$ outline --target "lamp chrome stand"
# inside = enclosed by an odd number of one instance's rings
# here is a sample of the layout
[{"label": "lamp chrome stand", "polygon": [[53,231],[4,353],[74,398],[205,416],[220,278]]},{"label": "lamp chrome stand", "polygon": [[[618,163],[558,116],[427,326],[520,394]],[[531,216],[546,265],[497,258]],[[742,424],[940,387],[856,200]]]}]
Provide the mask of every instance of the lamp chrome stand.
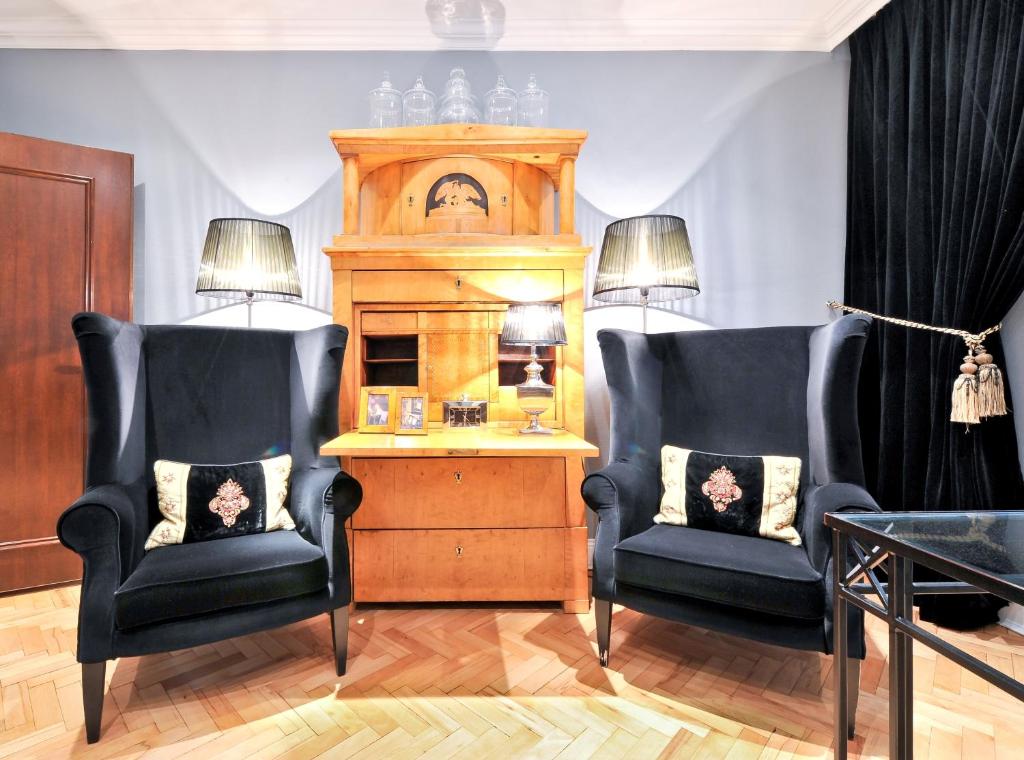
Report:
[{"label": "lamp chrome stand", "polygon": [[554,430],[542,426],[539,422],[539,415],[547,411],[552,407],[554,399],[554,387],[546,383],[541,378],[543,367],[539,362],[536,344],[531,344],[531,361],[526,367],[527,379],[522,383],[516,386],[518,403],[521,410],[530,416],[530,422],[528,426],[519,430],[520,434],[552,435]]},{"label": "lamp chrome stand", "polygon": [[247,327],[252,329],[252,311],[254,299],[254,292],[250,291],[246,291],[247,319]]},{"label": "lamp chrome stand", "polygon": [[647,312],[649,300],[649,287],[640,287],[640,301],[642,308],[642,332],[647,335]]}]

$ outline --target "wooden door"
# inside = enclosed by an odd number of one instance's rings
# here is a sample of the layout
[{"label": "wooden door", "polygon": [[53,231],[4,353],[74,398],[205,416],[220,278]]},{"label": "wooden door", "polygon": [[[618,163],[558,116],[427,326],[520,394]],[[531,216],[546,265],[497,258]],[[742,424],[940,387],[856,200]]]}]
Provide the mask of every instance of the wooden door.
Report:
[{"label": "wooden door", "polygon": [[420,366],[421,376],[419,387],[429,395],[429,420],[436,423],[443,420],[442,401],[460,399],[464,393],[472,400],[489,400],[490,372],[489,336],[486,330],[438,332],[421,334]]},{"label": "wooden door", "polygon": [[77,311],[97,310],[125,320],[131,317],[133,159],[131,155],[0,133],[0,306],[0,534],[0,592],[81,578],[80,558],[60,545],[56,537],[56,521],[62,511],[83,493],[84,481],[86,420],[85,396],[78,351],[71,329],[71,318]]}]

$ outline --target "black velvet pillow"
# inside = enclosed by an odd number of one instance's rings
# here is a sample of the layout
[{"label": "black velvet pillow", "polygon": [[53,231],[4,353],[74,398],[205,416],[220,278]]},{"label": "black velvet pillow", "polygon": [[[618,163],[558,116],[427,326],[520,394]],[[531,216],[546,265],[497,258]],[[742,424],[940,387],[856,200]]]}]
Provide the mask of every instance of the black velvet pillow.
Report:
[{"label": "black velvet pillow", "polygon": [[295,526],[284,504],[291,467],[291,456],[285,455],[262,461],[223,465],[197,465],[161,460],[154,463],[159,508],[164,518],[152,531],[145,545],[146,550],[161,546],[202,541],[283,529],[293,530]]},{"label": "black velvet pillow", "polygon": [[799,458],[772,456],[734,456],[701,452],[664,445],[662,449],[662,478],[664,490],[659,514],[654,517],[654,522],[780,540],[797,546],[802,543],[794,524],[796,514],[801,462]]}]

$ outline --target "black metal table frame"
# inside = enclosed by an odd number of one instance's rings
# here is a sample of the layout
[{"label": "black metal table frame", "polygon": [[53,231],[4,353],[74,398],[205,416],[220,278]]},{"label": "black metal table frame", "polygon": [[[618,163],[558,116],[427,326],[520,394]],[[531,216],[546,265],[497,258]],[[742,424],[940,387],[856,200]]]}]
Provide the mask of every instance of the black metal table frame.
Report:
[{"label": "black metal table frame", "polygon": [[[846,760],[848,749],[849,702],[848,687],[848,637],[838,633],[847,629],[848,604],[887,621],[889,630],[889,753],[891,758],[908,759],[913,758],[913,641],[918,641],[1020,700],[1024,700],[1024,684],[963,651],[915,624],[913,620],[913,597],[919,594],[991,593],[1006,598],[997,584],[993,584],[992,577],[969,565],[934,555],[846,519],[840,514],[827,514],[824,522],[832,529],[834,611],[835,725],[835,759]],[[913,582],[914,563],[962,580],[946,582]],[[885,562],[889,582],[880,582],[875,572]],[[847,548],[856,558],[856,565],[849,570]],[[868,599],[869,595],[877,597],[877,602]]]}]

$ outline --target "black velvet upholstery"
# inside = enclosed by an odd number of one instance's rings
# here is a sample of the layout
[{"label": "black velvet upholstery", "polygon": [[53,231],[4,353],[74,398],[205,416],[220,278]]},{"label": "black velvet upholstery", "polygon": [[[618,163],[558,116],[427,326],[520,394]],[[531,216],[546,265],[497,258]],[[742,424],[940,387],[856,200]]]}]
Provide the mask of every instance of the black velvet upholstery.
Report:
[{"label": "black velvet upholstery", "polygon": [[163,547],[149,551],[128,579],[115,593],[115,622],[120,630],[149,624],[314,593],[327,588],[328,567],[323,551],[293,531],[283,530],[210,541]]},{"label": "black velvet upholstery", "polygon": [[668,593],[686,595],[745,609],[800,618],[820,619],[824,613],[823,576],[811,566],[804,548],[764,538],[714,532],[670,525],[656,525],[621,542],[615,548],[615,578],[617,582]]},{"label": "black velvet upholstery", "polygon": [[[598,517],[593,576],[593,596],[649,613],[785,646],[831,652],[831,540],[822,518],[827,511],[879,509],[864,489],[856,406],[859,362],[871,320],[849,315],[822,327],[782,327],[643,335],[617,329],[598,332],[611,398],[610,464],[583,481],[583,497]],[[797,548],[782,542],[652,523],[661,496],[660,449],[663,444],[726,454],[797,456],[802,460],[797,526],[804,544]],[[864,657],[863,627],[860,613],[851,609],[850,654]]]},{"label": "black velvet upholstery", "polygon": [[[57,524],[60,541],[81,555],[85,567],[80,608],[78,660],[86,664],[116,657],[171,650],[274,627],[347,605],[351,597],[347,542],[341,524],[358,506],[363,494],[358,483],[339,469],[335,459],[319,456],[319,447],[337,434],[338,392],[348,329],[335,325],[299,332],[176,326],[139,326],[93,313],[77,314],[72,323],[80,348],[90,410],[86,493],[65,511]],[[157,458],[212,464],[251,461],[286,452],[294,458],[287,505],[297,530],[227,538],[212,542],[142,550],[147,536],[158,520],[152,466]]]}]

